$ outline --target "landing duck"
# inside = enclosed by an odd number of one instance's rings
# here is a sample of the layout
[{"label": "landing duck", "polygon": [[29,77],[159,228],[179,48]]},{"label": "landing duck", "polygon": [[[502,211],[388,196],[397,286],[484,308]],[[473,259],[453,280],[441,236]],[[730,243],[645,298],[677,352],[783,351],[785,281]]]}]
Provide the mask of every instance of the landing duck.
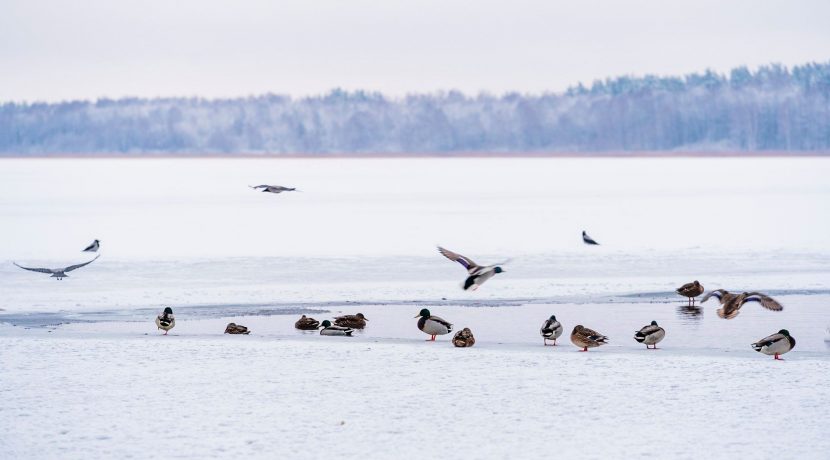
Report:
[{"label": "landing duck", "polygon": [[165,331],[163,335],[168,335],[169,330],[175,327],[175,319],[173,313],[172,307],[166,307],[162,313],[156,317],[155,322],[158,328]]},{"label": "landing duck", "polygon": [[320,322],[312,318],[305,316],[307,315],[302,315],[300,319],[295,322],[295,328],[301,330],[317,330],[320,326]]},{"label": "landing duck", "polygon": [[437,335],[444,335],[449,334],[452,330],[452,324],[445,320],[439,317],[431,315],[430,311],[424,308],[413,318],[420,318],[417,324],[419,329],[432,337],[426,341],[435,341]]},{"label": "landing duck", "polygon": [[665,330],[658,325],[656,321],[652,321],[649,325],[645,326],[635,333],[634,339],[639,343],[647,344],[647,349],[657,349],[656,344],[663,340],[665,336]]},{"label": "landing duck", "polygon": [[321,325],[320,335],[331,336],[352,336],[353,330],[352,328],[333,325],[329,320],[324,320]]},{"label": "landing duck", "polygon": [[226,327],[224,334],[239,334],[246,335],[250,333],[247,327],[233,323],[229,323]]},{"label": "landing duck", "polygon": [[695,298],[700,295],[704,293],[704,287],[696,280],[692,282],[684,284],[684,285],[676,289],[676,291],[679,295],[687,297],[689,302],[689,306],[694,306]]},{"label": "landing duck", "polygon": [[503,273],[504,269],[500,265],[507,263],[507,261],[496,264],[485,266],[481,266],[477,264],[469,258],[439,246],[438,251],[443,255],[450,260],[458,263],[468,270],[468,276],[462,286],[464,290],[476,290],[488,280],[497,274]]},{"label": "landing duck", "polygon": [[346,315],[335,317],[334,325],[340,326],[347,327],[355,329],[364,329],[368,320],[362,313],[358,313],[355,315]]},{"label": "landing duck", "polygon": [[570,337],[573,344],[582,348],[581,352],[587,352],[589,348],[598,347],[608,343],[609,338],[591,329],[585,327],[581,325],[574,326],[574,328]]},{"label": "landing duck", "polygon": [[768,355],[774,355],[774,360],[781,360],[780,356],[792,350],[795,346],[796,342],[794,338],[790,336],[788,330],[784,329],[778,331],[778,333],[766,337],[751,345],[755,351]]},{"label": "landing duck", "polygon": [[721,308],[716,311],[720,318],[731,319],[738,315],[743,304],[750,302],[758,302],[765,308],[774,311],[779,311],[783,310],[783,306],[778,302],[772,298],[764,294],[757,292],[744,292],[740,294],[734,294],[722,289],[717,289],[708,293],[701,299],[701,303],[706,302],[710,297],[714,297],[718,298],[721,304]]},{"label": "landing duck", "polygon": [[475,343],[475,339],[470,329],[469,328],[465,328],[456,333],[452,340],[453,345],[456,347],[472,347]]},{"label": "landing duck", "polygon": [[557,321],[555,315],[551,315],[550,318],[545,321],[540,329],[540,333],[543,338],[543,342],[546,347],[548,340],[553,340],[553,346],[556,346],[556,341],[563,333],[563,327],[559,321]]}]

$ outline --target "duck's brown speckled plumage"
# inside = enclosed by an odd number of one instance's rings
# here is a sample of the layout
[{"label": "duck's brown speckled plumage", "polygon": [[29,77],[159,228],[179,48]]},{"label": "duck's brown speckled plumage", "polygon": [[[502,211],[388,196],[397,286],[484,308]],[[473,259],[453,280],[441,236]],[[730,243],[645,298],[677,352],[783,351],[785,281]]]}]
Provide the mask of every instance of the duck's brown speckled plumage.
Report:
[{"label": "duck's brown speckled plumage", "polygon": [[456,333],[452,340],[455,347],[472,347],[475,343],[475,339],[470,329],[468,328],[464,328]]},{"label": "duck's brown speckled plumage", "polygon": [[302,315],[302,317],[295,322],[295,328],[301,330],[317,330],[320,326],[320,322],[312,318],[305,316],[307,315]]},{"label": "duck's brown speckled plumage", "polygon": [[774,311],[779,311],[783,310],[783,306],[774,299],[764,294],[757,292],[744,292],[740,294],[734,294],[722,289],[717,289],[708,293],[701,299],[701,303],[706,302],[710,297],[714,297],[718,298],[721,304],[721,308],[717,310],[718,317],[725,319],[732,319],[738,315],[742,306],[748,302],[756,302],[760,303],[762,307]]},{"label": "duck's brown speckled plumage", "polygon": [[585,327],[581,325],[577,325],[573,330],[570,338],[573,344],[584,349],[582,350],[587,352],[587,349],[601,346],[607,343],[609,338],[591,329]]},{"label": "duck's brown speckled plumage", "polygon": [[250,333],[247,327],[233,323],[229,323],[226,328],[224,332],[226,334],[242,334],[246,335]]},{"label": "duck's brown speckled plumage", "polygon": [[345,327],[356,329],[364,329],[368,320],[362,313],[358,313],[355,315],[344,315],[336,317],[334,324],[338,326]]},{"label": "duck's brown speckled plumage", "polygon": [[694,305],[695,298],[700,295],[704,293],[704,287],[696,280],[690,283],[687,283],[675,290],[680,295],[689,298],[689,304]]}]

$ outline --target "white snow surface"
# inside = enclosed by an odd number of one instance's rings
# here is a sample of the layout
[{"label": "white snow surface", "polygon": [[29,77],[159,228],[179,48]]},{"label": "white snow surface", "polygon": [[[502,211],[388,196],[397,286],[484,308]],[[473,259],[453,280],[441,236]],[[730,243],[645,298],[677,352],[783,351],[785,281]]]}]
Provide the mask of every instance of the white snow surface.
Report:
[{"label": "white snow surface", "polygon": [[[8,458],[424,458],[622,457],[695,458],[826,458],[830,363],[825,331],[830,323],[830,158],[682,159],[431,159],[70,159],[0,160],[0,452]],[[734,320],[717,319],[715,299],[690,309],[673,289],[695,278],[710,289],[757,290],[773,295],[786,308],[776,313],[748,303]],[[293,323],[303,312],[320,320],[360,311],[370,319],[367,329],[348,339],[294,331]],[[505,270],[474,293],[460,290],[465,271],[435,252],[438,243],[486,264],[512,257]],[[453,349],[447,335],[427,344],[413,317],[423,307],[476,334],[474,348]],[[12,266],[67,266],[93,257],[79,251],[96,238],[101,239],[101,259],[60,281]],[[781,362],[751,350],[749,344],[784,327],[798,340]],[[611,344],[580,354],[567,338],[576,323],[610,336]],[[666,338],[654,352],[633,341],[633,332],[653,320],[668,330]],[[553,313],[567,329],[557,347],[543,347],[538,328]],[[173,306],[178,326],[164,338],[151,321],[163,306]],[[263,182],[296,187],[303,192],[271,195],[246,188]],[[251,336],[221,335],[230,321],[251,327]],[[588,248],[580,240],[584,229],[602,244]]]}]

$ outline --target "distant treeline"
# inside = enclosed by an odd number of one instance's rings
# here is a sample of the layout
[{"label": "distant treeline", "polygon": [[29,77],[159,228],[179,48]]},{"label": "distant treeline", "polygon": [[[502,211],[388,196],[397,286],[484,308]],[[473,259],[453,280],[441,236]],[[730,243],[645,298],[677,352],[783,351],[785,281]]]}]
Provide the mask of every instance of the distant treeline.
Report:
[{"label": "distant treeline", "polygon": [[0,104],[0,152],[7,154],[70,153],[375,153],[679,151],[807,151],[830,150],[830,62],[788,68],[778,65],[765,66],[753,71],[741,66],[724,75],[709,71],[680,77],[621,77],[573,87],[560,94],[526,95],[518,94],[467,96],[458,92],[410,95],[402,98],[388,98],[378,93],[334,91],[319,97],[297,98],[275,95],[230,99],[171,98],[82,101],[59,103]]}]

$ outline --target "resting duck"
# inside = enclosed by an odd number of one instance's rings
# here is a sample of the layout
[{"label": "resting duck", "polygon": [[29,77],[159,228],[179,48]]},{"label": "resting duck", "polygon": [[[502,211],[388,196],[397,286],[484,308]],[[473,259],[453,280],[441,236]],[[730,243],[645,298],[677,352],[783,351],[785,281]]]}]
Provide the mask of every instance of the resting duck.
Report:
[{"label": "resting duck", "polygon": [[573,330],[570,338],[573,344],[583,348],[582,352],[587,352],[589,348],[599,347],[607,343],[609,339],[605,336],[600,334],[593,330],[585,327],[581,325],[577,325]]},{"label": "resting duck", "polygon": [[450,260],[461,264],[468,272],[468,276],[462,286],[464,290],[476,290],[488,280],[497,274],[505,272],[499,265],[506,263],[507,261],[496,264],[485,266],[479,266],[469,258],[446,249],[439,246],[438,249],[440,253]]},{"label": "resting duck", "polygon": [[754,350],[769,355],[774,355],[774,360],[782,360],[779,356],[792,350],[796,343],[795,339],[791,337],[789,333],[785,328],[776,333],[764,338],[755,343],[751,344]]},{"label": "resting duck", "polygon": [[656,321],[652,321],[649,325],[645,326],[635,333],[634,339],[639,343],[646,344],[648,350],[650,345],[654,347],[651,349],[657,349],[656,344],[663,340],[665,336],[665,330],[661,327],[659,327]]},{"label": "resting duck", "polygon": [[696,280],[692,282],[686,284],[675,290],[679,295],[684,296],[689,298],[689,306],[694,306],[695,298],[700,295],[704,293],[704,287]]},{"label": "resting duck", "polygon": [[546,347],[547,345],[547,340],[553,340],[553,346],[556,346],[556,342],[557,338],[561,336],[563,332],[563,327],[559,321],[557,321],[555,315],[553,315],[544,322],[540,330],[540,333],[543,338],[543,342]]},{"label": "resting duck", "polygon": [[242,334],[246,335],[250,333],[247,327],[233,323],[229,323],[226,328],[224,332],[226,334]]},{"label": "resting duck", "polygon": [[320,326],[320,322],[312,318],[305,316],[307,315],[302,315],[300,319],[295,322],[295,328],[301,330],[317,330]]},{"label": "resting duck", "polygon": [[358,313],[355,315],[346,315],[335,317],[335,325],[340,326],[347,327],[355,329],[364,329],[368,320],[362,313]]},{"label": "resting duck", "polygon": [[475,339],[470,329],[469,328],[465,328],[456,333],[452,340],[453,345],[456,347],[472,347],[475,343]]},{"label": "resting duck", "polygon": [[783,306],[778,302],[772,298],[761,293],[755,292],[744,292],[740,294],[733,294],[721,289],[708,292],[701,300],[701,304],[705,302],[711,297],[718,297],[722,306],[717,312],[718,316],[725,319],[731,319],[737,316],[743,304],[747,302],[758,302],[765,308],[774,311],[779,311],[783,310]]},{"label": "resting duck", "polygon": [[420,318],[417,324],[419,329],[432,337],[426,341],[435,341],[436,336],[449,334],[452,330],[452,324],[441,318],[436,316],[432,316],[428,309],[422,309],[419,314],[413,318]]},{"label": "resting duck", "polygon": [[163,335],[168,335],[168,331],[175,327],[175,319],[173,313],[172,308],[166,307],[161,315],[158,315],[155,321],[158,328],[165,331]]},{"label": "resting duck", "polygon": [[329,320],[324,320],[322,323],[322,328],[320,331],[320,335],[333,336],[351,336],[353,332],[353,329],[346,327],[336,326],[332,325]]}]

